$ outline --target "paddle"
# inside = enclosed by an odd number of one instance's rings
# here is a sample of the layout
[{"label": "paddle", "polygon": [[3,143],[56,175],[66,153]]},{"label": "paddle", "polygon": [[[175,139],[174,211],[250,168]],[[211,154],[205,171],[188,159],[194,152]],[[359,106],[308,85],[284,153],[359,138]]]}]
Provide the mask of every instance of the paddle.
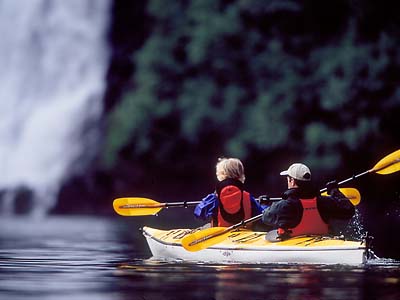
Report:
[{"label": "paddle", "polygon": [[262,214],[257,215],[251,218],[229,227],[213,227],[202,230],[197,231],[193,233],[187,235],[183,238],[181,242],[183,247],[187,250],[193,252],[200,251],[225,240],[232,231],[247,224],[251,223],[261,218]]},{"label": "paddle", "polygon": [[[183,238],[181,242],[183,247],[187,250],[193,252],[200,251],[225,240],[229,236],[232,231],[245,225],[253,222],[258,220],[262,218],[262,214],[253,217],[236,224],[229,227],[213,227],[202,230],[197,231],[193,233],[187,235]],[[361,200],[361,196],[358,190],[354,188],[340,188],[339,190],[351,201],[354,206],[358,205]]]},{"label": "paddle", "polygon": [[113,207],[115,211],[119,214],[123,216],[136,216],[155,215],[164,208],[173,207],[184,207],[198,204],[201,201],[183,202],[160,203],[154,200],[146,198],[134,197],[126,197],[124,198],[118,198],[113,201]]},{"label": "paddle", "polygon": [[[354,206],[360,205],[359,204],[361,200],[361,196],[360,193],[357,189],[353,188],[339,188],[339,189],[349,200],[353,205]],[[328,194],[326,190],[325,192],[321,193],[322,196],[328,196]]]},{"label": "paddle", "polygon": [[[161,203],[154,200],[148,198],[134,197],[125,197],[123,198],[118,198],[113,201],[113,207],[116,212],[120,215],[125,216],[137,216],[154,215],[161,211],[163,208],[176,207],[184,207],[196,205],[202,201],[193,201],[189,202],[185,201],[183,202],[179,202]],[[269,198],[268,201],[276,201],[281,200],[281,198]]]}]

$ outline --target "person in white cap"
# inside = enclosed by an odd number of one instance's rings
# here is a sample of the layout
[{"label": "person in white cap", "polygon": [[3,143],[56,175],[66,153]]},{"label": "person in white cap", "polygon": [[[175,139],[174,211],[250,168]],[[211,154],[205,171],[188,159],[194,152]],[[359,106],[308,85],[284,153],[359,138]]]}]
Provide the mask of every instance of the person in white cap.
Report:
[{"label": "person in white cap", "polygon": [[319,191],[312,186],[311,179],[311,171],[307,166],[301,163],[294,163],[288,169],[281,172],[280,175],[286,176],[288,189],[283,195],[283,200],[274,203],[263,211],[262,221],[268,226],[273,229],[277,229],[279,239],[302,235],[310,235],[314,234],[319,235],[329,234],[331,230],[330,226],[330,222],[334,220],[349,220],[354,215],[355,211],[354,207],[350,201],[339,191],[336,181],[329,182],[327,185],[328,196],[321,196]]},{"label": "person in white cap", "polygon": [[294,163],[287,170],[280,172],[281,177],[282,176],[287,176],[288,178],[292,178],[301,181],[310,181],[311,179],[311,172],[309,168],[305,165],[301,163]]}]

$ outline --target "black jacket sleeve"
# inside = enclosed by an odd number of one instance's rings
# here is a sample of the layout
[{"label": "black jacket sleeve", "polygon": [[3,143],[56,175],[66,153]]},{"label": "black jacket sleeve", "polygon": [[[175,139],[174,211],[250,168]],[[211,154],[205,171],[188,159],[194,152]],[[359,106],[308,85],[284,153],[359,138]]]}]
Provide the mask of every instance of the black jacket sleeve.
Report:
[{"label": "black jacket sleeve", "polygon": [[322,218],[327,222],[332,219],[348,220],[354,215],[355,209],[352,203],[337,189],[333,189],[330,196],[318,196],[318,208]]},{"label": "black jacket sleeve", "polygon": [[295,227],[300,221],[302,214],[302,207],[300,201],[295,199],[286,199],[288,200],[283,200],[273,203],[271,206],[264,210],[262,220],[265,224],[274,228],[282,228],[286,229]]}]

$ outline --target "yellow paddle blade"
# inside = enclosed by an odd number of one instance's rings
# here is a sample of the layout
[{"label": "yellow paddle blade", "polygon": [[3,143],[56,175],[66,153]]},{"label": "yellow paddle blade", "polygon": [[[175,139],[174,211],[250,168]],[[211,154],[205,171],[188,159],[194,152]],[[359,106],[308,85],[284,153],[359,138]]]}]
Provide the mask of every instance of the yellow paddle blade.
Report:
[{"label": "yellow paddle blade", "polygon": [[379,174],[390,174],[395,172],[400,171],[400,150],[398,150],[388,155],[379,161],[370,171],[371,172],[375,172]]},{"label": "yellow paddle blade", "polygon": [[154,215],[158,213],[165,205],[154,200],[146,198],[132,197],[127,197],[123,198],[118,198],[113,201],[113,207],[116,212],[120,215],[125,216],[137,216]]},{"label": "yellow paddle blade", "polygon": [[[350,201],[354,206],[356,206],[360,203],[361,199],[361,197],[360,193],[357,189],[353,188],[339,188],[339,192],[340,190]],[[327,192],[325,192],[320,195],[326,196],[328,195]]]},{"label": "yellow paddle blade", "polygon": [[202,250],[207,248],[220,242],[221,242],[227,238],[231,231],[229,228],[223,227],[213,227],[195,232],[187,235],[183,238],[181,242],[183,247],[187,250],[193,252]]}]

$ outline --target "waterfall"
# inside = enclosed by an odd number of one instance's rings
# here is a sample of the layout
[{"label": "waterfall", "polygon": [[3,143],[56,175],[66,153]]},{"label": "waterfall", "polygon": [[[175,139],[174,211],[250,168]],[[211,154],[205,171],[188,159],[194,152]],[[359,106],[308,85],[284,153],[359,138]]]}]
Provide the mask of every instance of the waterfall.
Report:
[{"label": "waterfall", "polygon": [[107,37],[109,23],[111,0],[1,0],[0,5],[0,183],[0,214],[13,213],[16,190],[25,189],[31,190],[33,208],[31,212],[35,215],[43,215],[56,204],[56,197],[62,183],[71,176],[82,170],[89,159],[93,156],[99,136],[98,125],[102,111],[102,104],[105,87],[105,78],[109,60]]}]

